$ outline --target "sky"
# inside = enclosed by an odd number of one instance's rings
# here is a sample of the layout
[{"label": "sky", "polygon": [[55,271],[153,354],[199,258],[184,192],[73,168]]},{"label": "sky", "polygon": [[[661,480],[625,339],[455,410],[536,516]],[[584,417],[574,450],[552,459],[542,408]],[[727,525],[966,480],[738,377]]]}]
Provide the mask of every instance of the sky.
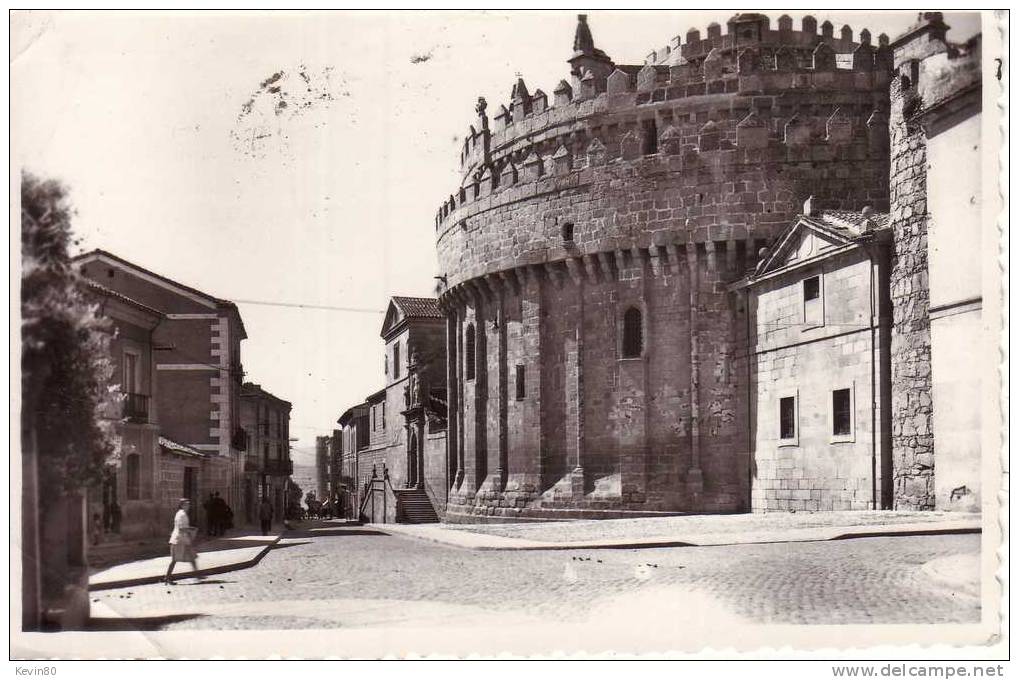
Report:
[{"label": "sky", "polygon": [[[383,345],[378,333],[391,295],[431,296],[435,286],[434,211],[458,186],[458,155],[479,95],[487,98],[490,112],[507,101],[517,76],[548,93],[567,75],[577,12],[132,12],[32,12],[13,15],[11,39],[12,165],[67,184],[76,213],[74,227],[82,251],[101,248],[175,280],[238,303],[249,336],[241,346],[245,377],[293,404],[291,428],[296,463],[312,463],[315,436],[330,433],[340,413],[383,385]],[[618,63],[638,64],[672,37],[715,21],[724,25],[731,11],[663,12],[588,12],[595,43]],[[915,21],[916,13],[869,13],[813,13],[819,24],[828,18],[834,25],[896,36]],[[950,39],[961,40],[980,30],[977,15],[946,15]],[[805,12],[790,11],[796,29]],[[769,11],[773,26],[781,13]]]}]

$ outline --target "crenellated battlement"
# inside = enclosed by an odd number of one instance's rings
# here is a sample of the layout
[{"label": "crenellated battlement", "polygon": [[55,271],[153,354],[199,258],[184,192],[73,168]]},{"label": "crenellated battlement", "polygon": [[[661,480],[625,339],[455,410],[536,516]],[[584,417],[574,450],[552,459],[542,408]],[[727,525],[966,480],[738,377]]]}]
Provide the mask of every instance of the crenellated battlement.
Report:
[{"label": "crenellated battlement", "polygon": [[[480,99],[461,154],[461,181],[435,217],[440,302],[447,316],[451,484],[447,517],[551,517],[564,513],[741,511],[750,507],[741,489],[753,488],[746,433],[753,428],[738,356],[748,308],[729,285],[754,269],[762,253],[806,210],[889,210],[889,128],[903,102],[890,96],[899,84],[887,38],[854,33],[806,18],[795,32],[788,16],[779,18],[777,31],[763,14],[742,14],[675,40],[640,64],[618,64],[596,46],[585,16],[578,18],[568,77],[542,92],[518,77],[500,106]],[[909,62],[910,83],[922,82],[925,65]],[[946,91],[961,80],[944,78]]]},{"label": "crenellated battlement", "polygon": [[605,160],[631,160],[651,154],[710,154],[733,149],[786,148],[770,155],[798,157],[800,146],[858,144],[865,148],[880,148],[886,139],[887,95],[893,54],[885,34],[873,46],[869,30],[860,31],[859,42],[852,41],[852,30],[844,26],[836,39],[833,26],[804,16],[801,31],[793,31],[790,17],[783,15],[774,31],[765,15],[745,14],[730,18],[725,34],[717,23],[708,27],[706,39],[692,29],[684,42],[675,37],[667,52],[659,51],[643,65],[617,65],[593,45],[585,19],[579,23],[570,83],[562,79],[549,96],[539,89],[531,93],[522,77],[512,87],[508,105],[500,105],[490,120],[485,98],[478,99],[476,122],[469,127],[461,152],[461,186],[438,208],[435,227],[441,231],[450,216],[466,204],[500,192],[520,182],[582,170],[588,165],[589,146],[602,146]]},{"label": "crenellated battlement", "polygon": [[703,61],[713,49],[723,53],[737,53],[746,48],[758,49],[766,63],[774,63],[778,53],[783,51],[792,56],[804,67],[809,66],[811,54],[819,44],[826,44],[838,55],[872,54],[877,48],[889,46],[888,35],[880,34],[876,46],[872,44],[872,35],[867,28],[860,31],[858,41],[854,42],[853,29],[847,25],[842,26],[836,37],[834,25],[825,20],[819,27],[815,18],[808,15],[801,19],[800,30],[794,30],[792,18],[787,15],[779,16],[775,30],[771,28],[770,18],[762,14],[751,13],[735,15],[727,21],[725,33],[718,23],[709,24],[703,39],[699,30],[690,28],[684,36],[677,35],[665,46],[647,55],[644,64],[669,65]]}]

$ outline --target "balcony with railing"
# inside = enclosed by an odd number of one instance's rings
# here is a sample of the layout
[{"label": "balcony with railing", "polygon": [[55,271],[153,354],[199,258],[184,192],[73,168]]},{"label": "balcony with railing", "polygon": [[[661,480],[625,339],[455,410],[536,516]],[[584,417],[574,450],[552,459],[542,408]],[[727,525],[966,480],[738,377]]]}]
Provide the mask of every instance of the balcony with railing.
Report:
[{"label": "balcony with railing", "polygon": [[145,423],[149,422],[149,395],[134,393],[123,393],[124,399],[122,403],[122,415],[128,422],[135,423]]},{"label": "balcony with railing", "polygon": [[244,468],[246,472],[253,473],[261,473],[263,470],[263,458],[260,454],[250,451],[246,452]]}]

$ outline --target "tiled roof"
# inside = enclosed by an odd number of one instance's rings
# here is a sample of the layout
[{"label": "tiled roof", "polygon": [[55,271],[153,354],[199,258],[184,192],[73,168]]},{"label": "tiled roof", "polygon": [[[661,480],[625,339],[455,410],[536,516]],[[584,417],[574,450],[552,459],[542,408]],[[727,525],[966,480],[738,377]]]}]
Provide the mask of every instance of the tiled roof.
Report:
[{"label": "tiled roof", "polygon": [[254,397],[268,398],[291,406],[290,402],[275,395],[262,388],[261,385],[249,382],[243,382],[239,395],[241,398]]},{"label": "tiled roof", "polygon": [[847,238],[854,238],[868,230],[866,222],[870,220],[870,231],[879,231],[889,227],[889,215],[885,213],[879,213],[873,212],[867,215],[860,212],[832,210],[823,211],[819,218],[814,218],[826,227]]},{"label": "tiled roof", "polygon": [[98,294],[116,299],[157,316],[165,316],[162,312],[118,292],[108,288],[92,280],[85,277],[79,277],[85,287]]},{"label": "tiled roof", "polygon": [[394,296],[392,300],[399,307],[406,317],[429,318],[443,318],[445,316],[439,308],[437,299],[433,298],[427,298]]},{"label": "tiled roof", "polygon": [[162,436],[158,438],[159,445],[165,452],[190,457],[206,458],[207,454],[188,446],[174,441]]},{"label": "tiled roof", "polygon": [[890,227],[889,213],[876,213],[866,208],[866,212],[835,210],[826,210],[818,214],[800,215],[798,219],[790,224],[778,238],[763,259],[758,262],[751,279],[759,277],[782,267],[783,258],[792,246],[794,234],[805,224],[816,230],[827,232],[836,245],[843,247],[871,238],[877,233],[887,231]]}]

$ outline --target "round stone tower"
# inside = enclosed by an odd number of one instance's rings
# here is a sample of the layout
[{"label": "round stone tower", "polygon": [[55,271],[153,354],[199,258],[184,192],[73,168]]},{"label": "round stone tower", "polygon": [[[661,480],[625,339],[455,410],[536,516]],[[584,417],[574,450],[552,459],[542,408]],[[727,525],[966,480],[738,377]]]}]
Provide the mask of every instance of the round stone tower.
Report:
[{"label": "round stone tower", "polygon": [[857,36],[805,16],[798,31],[784,15],[774,29],[764,14],[739,14],[705,32],[691,30],[638,65],[616,64],[595,45],[585,15],[579,17],[569,75],[548,95],[517,80],[508,103],[492,113],[482,98],[461,152],[462,183],[443,203],[435,219],[438,258],[446,286],[439,299],[448,316],[449,481],[448,521],[523,517],[606,517],[667,512],[723,512],[749,509],[750,469],[746,374],[741,371],[736,341],[746,313],[726,286],[755,265],[760,250],[797,216],[806,198],[827,209],[888,209],[888,88],[892,57],[884,34],[874,46],[867,30]]}]

